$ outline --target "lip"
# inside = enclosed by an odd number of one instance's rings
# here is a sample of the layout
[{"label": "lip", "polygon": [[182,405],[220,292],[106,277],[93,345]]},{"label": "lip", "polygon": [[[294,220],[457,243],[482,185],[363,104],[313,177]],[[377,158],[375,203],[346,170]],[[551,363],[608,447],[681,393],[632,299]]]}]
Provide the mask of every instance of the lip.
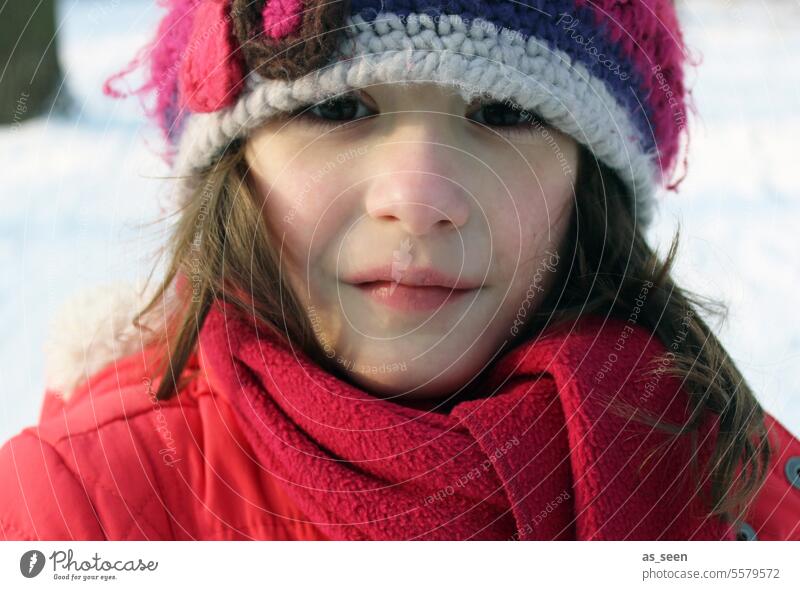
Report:
[{"label": "lip", "polygon": [[387,281],[413,287],[442,287],[459,290],[468,290],[482,287],[481,282],[462,276],[453,277],[444,272],[431,267],[418,267],[404,268],[390,264],[355,273],[342,280],[355,285],[378,281]]},{"label": "lip", "polygon": [[397,311],[432,311],[459,300],[470,294],[474,294],[481,286],[480,282],[464,277],[454,277],[432,268],[420,268],[394,269],[394,274],[390,265],[359,272],[344,280],[358,289],[370,299]]}]

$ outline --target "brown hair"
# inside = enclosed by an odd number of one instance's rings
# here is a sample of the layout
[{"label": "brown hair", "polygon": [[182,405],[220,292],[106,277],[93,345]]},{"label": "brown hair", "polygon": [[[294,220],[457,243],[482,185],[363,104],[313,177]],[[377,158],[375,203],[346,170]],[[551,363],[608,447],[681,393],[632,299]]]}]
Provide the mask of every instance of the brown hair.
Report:
[{"label": "brown hair", "polygon": [[[633,216],[629,192],[616,174],[581,147],[576,189],[576,198],[566,252],[573,259],[569,269],[547,295],[521,337],[530,337],[550,327],[567,324],[588,313],[627,318],[644,283],[653,283],[637,320],[670,348],[669,372],[681,378],[690,400],[691,418],[685,425],[668,425],[633,409],[635,416],[677,436],[691,436],[695,452],[697,431],[709,413],[719,418],[719,432],[706,472],[697,482],[697,489],[710,478],[710,512],[737,519],[764,480],[771,453],[759,404],[736,366],[698,312],[721,315],[723,307],[679,288],[669,274],[677,252],[678,231],[663,262],[649,246]],[[305,312],[279,271],[275,245],[267,229],[249,175],[241,141],[201,176],[200,188],[176,214],[178,219],[163,253],[169,256],[166,275],[150,303],[137,315],[134,323],[141,328],[140,318],[155,311],[181,272],[190,278],[191,287],[171,295],[165,336],[156,340],[162,351],[161,379],[155,396],[159,399],[171,398],[182,385],[178,381],[195,346],[199,331],[214,300],[219,298],[257,321],[280,338],[289,339],[322,365],[326,363]]]}]

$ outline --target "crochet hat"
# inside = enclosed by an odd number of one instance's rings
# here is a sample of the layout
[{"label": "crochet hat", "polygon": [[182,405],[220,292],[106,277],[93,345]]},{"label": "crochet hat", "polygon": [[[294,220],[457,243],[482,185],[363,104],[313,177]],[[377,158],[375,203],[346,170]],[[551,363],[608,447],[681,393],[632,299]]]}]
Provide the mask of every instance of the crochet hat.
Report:
[{"label": "crochet hat", "polygon": [[272,116],[370,84],[405,81],[429,81],[454,85],[466,101],[488,96],[531,112],[586,146],[621,177],[632,193],[635,218],[645,225],[651,220],[654,191],[671,182],[686,126],[686,96],[683,80],[684,46],[672,0],[528,0],[522,1],[430,0],[160,0],[168,8],[154,39],[126,70],[106,82],[105,93],[120,96],[111,83],[146,62],[147,83],[134,92],[153,96],[149,110],[168,139],[165,157],[178,175],[192,175],[214,163],[232,141],[243,138]]}]

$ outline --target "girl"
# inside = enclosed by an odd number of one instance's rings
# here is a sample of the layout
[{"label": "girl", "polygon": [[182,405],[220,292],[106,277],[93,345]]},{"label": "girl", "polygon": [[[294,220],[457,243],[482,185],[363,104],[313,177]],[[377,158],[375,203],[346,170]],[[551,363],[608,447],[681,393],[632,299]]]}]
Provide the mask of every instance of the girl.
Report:
[{"label": "girl", "polygon": [[673,7],[668,0],[517,2],[164,0],[168,10],[154,41],[132,66],[146,62],[152,111],[174,150],[166,153],[178,176],[176,218],[167,247],[167,274],[152,292],[92,293],[70,308],[68,321],[91,341],[55,344],[41,422],[7,442],[0,454],[0,527],[8,539],[800,539],[800,443],[763,409],[700,315],[701,302],[676,285],[670,275],[676,241],[662,262],[643,240],[658,186],[672,186],[685,128],[684,47]]}]

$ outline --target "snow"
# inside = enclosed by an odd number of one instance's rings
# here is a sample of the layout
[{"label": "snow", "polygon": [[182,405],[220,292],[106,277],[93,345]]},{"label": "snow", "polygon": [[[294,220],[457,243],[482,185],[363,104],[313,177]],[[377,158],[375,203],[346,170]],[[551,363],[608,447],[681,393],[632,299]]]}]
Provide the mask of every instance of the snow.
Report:
[{"label": "snow", "polygon": [[[678,194],[664,195],[649,237],[663,254],[678,223],[682,238],[676,273],[680,284],[702,294],[724,301],[731,311],[717,333],[767,410],[800,435],[800,323],[793,305],[800,285],[800,181],[795,141],[800,135],[800,9],[795,2],[776,0],[692,0],[681,5],[689,43],[703,63],[689,75],[700,119],[694,124],[688,175]],[[162,9],[150,0],[60,0],[60,50],[70,92],[77,98],[79,112],[72,118],[47,117],[0,131],[0,156],[4,172],[0,181],[0,314],[0,325],[7,336],[0,343],[0,442],[37,420],[44,385],[43,346],[49,322],[60,303],[88,284],[145,277],[161,237],[154,229],[142,226],[152,221],[165,195],[165,182],[158,177],[169,172],[154,150],[159,137],[145,123],[137,100],[113,101],[101,94],[103,80],[123,67],[154,31]]]},{"label": "snow", "polygon": [[728,304],[728,319],[716,333],[765,407],[796,434],[800,434],[800,325],[794,305],[800,285],[800,179],[796,146],[800,131],[800,6],[791,1],[695,1],[683,3],[682,18],[687,28],[687,41],[702,62],[690,76],[700,119],[693,128],[688,175],[678,194],[664,194],[650,237],[665,252],[673,231],[680,224],[682,241],[675,273],[681,285]]},{"label": "snow", "polygon": [[7,336],[0,343],[0,441],[37,421],[44,388],[44,363],[43,344],[53,315],[64,300],[87,285],[117,279],[133,280],[146,275],[150,256],[160,240],[153,229],[140,227],[153,219],[164,196],[164,181],[157,177],[169,172],[152,147],[158,137],[146,127],[137,100],[113,101],[102,95],[102,82],[124,66],[151,35],[161,11],[153,2],[111,0],[91,1],[63,0],[59,6],[60,52],[69,91],[75,97],[77,110],[73,117],[46,117],[0,130],[0,160],[4,163],[0,190],[0,325]]}]

